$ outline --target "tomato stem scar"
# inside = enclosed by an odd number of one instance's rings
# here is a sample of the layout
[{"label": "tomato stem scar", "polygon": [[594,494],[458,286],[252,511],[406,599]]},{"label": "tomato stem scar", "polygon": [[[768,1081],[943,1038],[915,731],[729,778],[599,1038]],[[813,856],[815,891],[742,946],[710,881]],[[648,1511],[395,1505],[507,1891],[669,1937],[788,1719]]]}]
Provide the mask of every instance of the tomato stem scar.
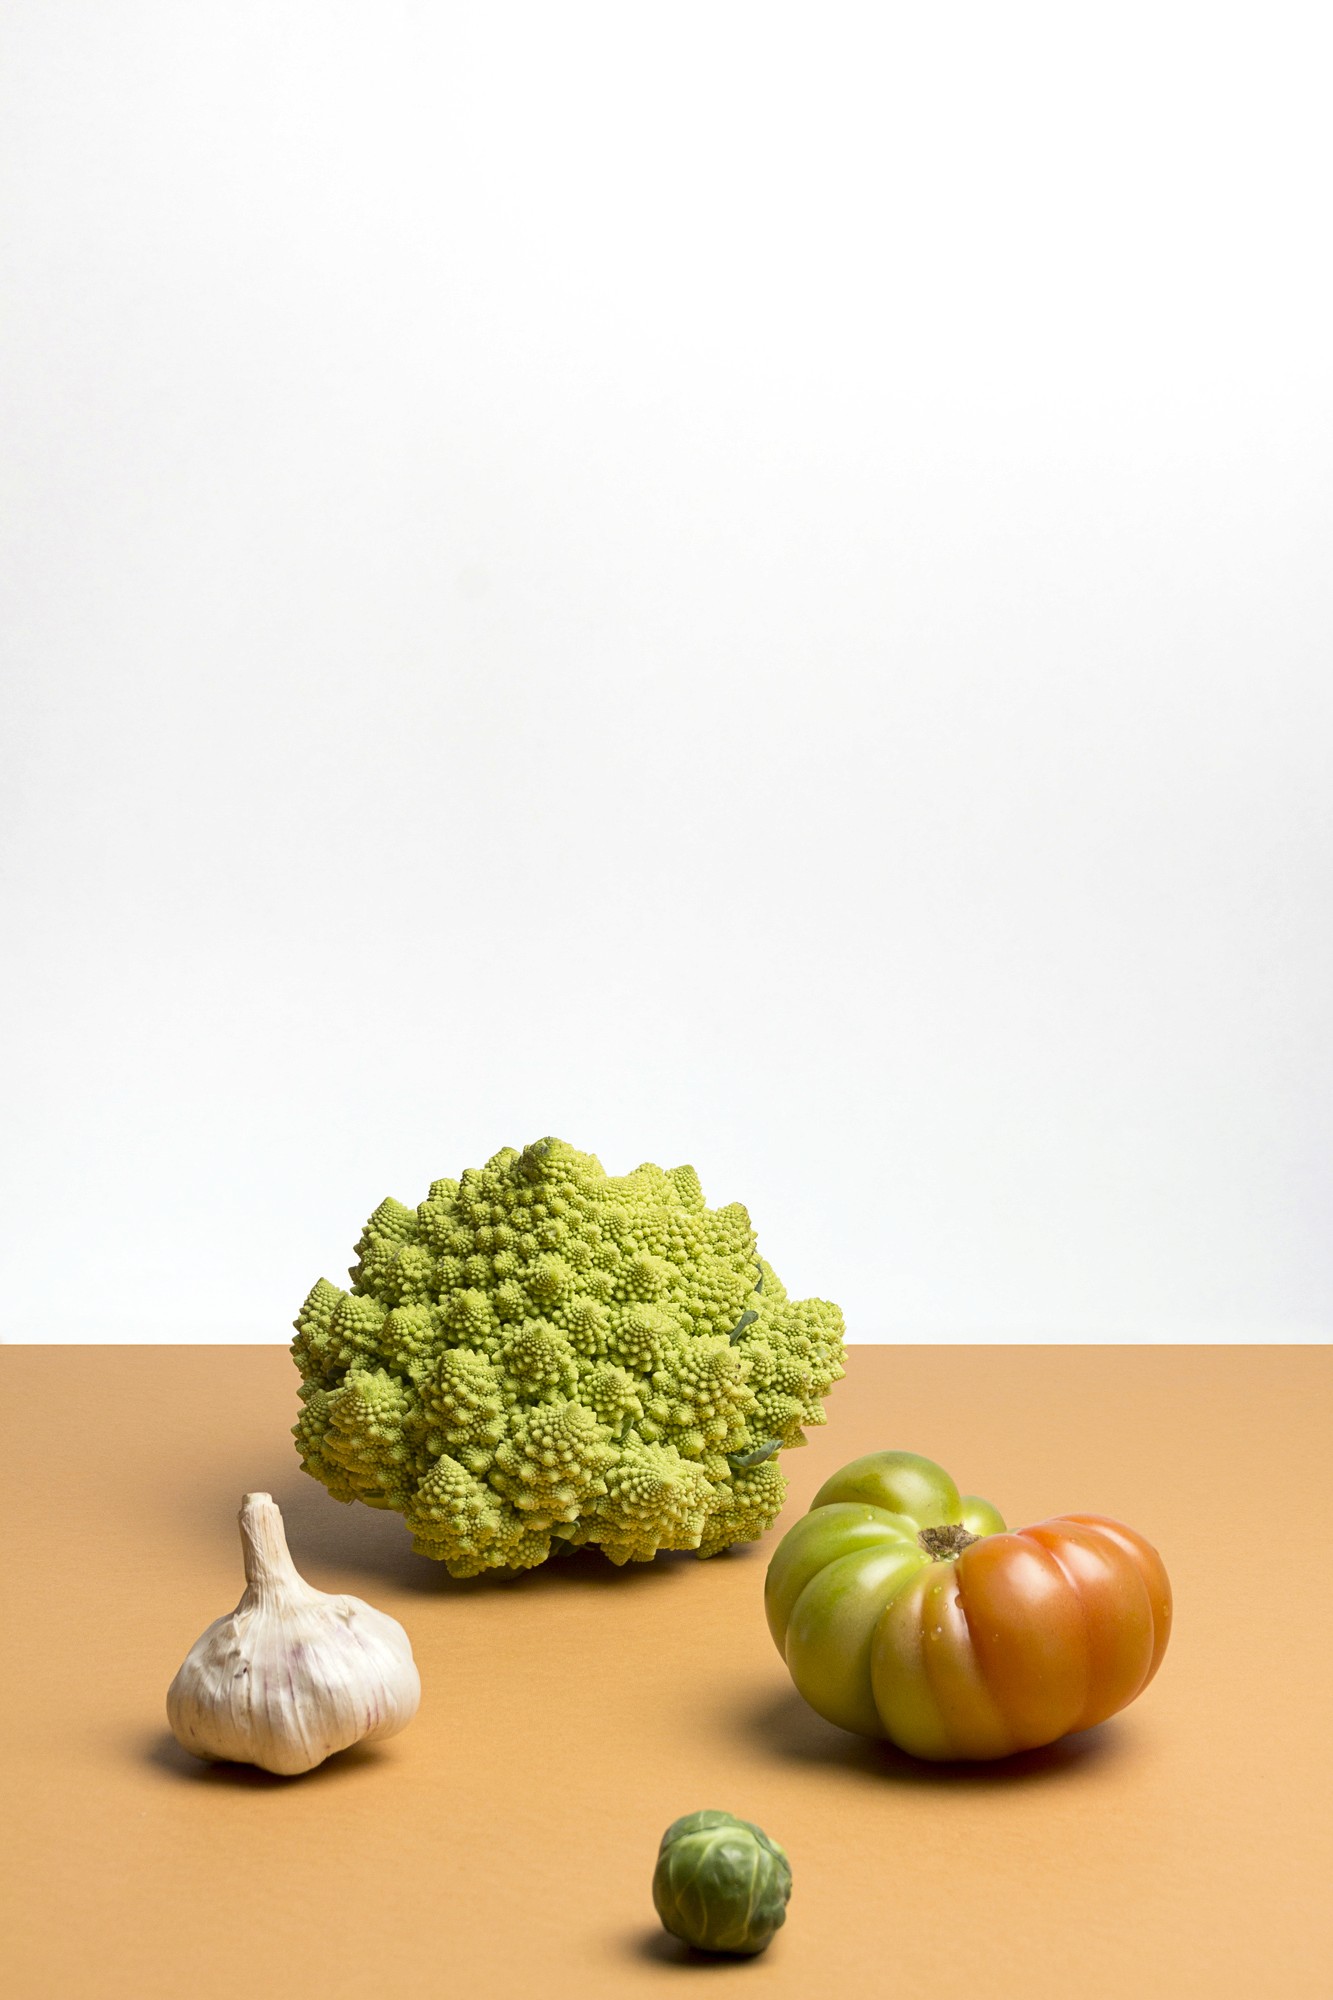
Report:
[{"label": "tomato stem scar", "polygon": [[957,1558],[968,1547],[983,1538],[972,1533],[959,1524],[950,1524],[944,1526],[924,1528],[918,1532],[918,1541],[935,1562]]}]

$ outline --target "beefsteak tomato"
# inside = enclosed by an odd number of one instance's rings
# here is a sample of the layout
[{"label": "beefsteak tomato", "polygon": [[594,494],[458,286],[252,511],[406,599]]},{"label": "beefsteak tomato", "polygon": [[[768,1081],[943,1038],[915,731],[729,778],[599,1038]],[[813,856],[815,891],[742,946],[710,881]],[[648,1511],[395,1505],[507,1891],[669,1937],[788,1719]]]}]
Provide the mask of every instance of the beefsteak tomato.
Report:
[{"label": "beefsteak tomato", "polygon": [[826,1719],[926,1759],[993,1759],[1046,1744],[1102,1721],[1136,1699],[1157,1672],[1170,1634],[1171,1588],[1159,1554],[1135,1531],[1093,1514],[1067,1515],[1011,1533],[990,1503],[959,1492],[943,1468],[914,1454],[887,1450],[852,1461],[823,1485],[807,1514],[786,1533],[769,1564],[765,1596],[770,1630],[800,1693]]}]

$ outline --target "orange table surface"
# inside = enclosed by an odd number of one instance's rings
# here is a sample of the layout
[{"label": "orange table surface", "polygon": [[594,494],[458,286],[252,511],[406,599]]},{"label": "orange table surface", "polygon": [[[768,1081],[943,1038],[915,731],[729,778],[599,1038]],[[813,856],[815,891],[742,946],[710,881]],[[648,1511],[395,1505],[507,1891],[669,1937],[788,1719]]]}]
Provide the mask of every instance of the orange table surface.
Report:
[{"label": "orange table surface", "polygon": [[[874,1447],[907,1447],[938,1459],[1015,1524],[1081,1509],[1131,1523],[1163,1551],[1176,1591],[1175,1633],[1160,1675],[1139,1703],[1095,1732],[999,1766],[929,1768],[827,1726],[799,1701],[769,1640],[760,1604],[768,1541],[704,1564],[680,1555],[619,1571],[589,1552],[521,1578],[461,1584],[411,1552],[398,1517],[337,1504],[299,1471],[287,1431],[296,1410],[294,1368],[281,1348],[3,1348],[5,1853],[0,1870],[0,1988],[14,2000],[76,1996],[494,1996],[622,1996],[692,1990],[997,2000],[1333,1996],[1330,1677],[1333,1601],[1320,1565],[1333,1381],[1329,1348],[1059,1348],[857,1347],[807,1450],[787,1454],[790,1523],[837,1464]],[[250,1488],[279,1498],[297,1565],[317,1587],[355,1592],[398,1618],[411,1634],[425,1692],[406,1733],[293,1780],[195,1762],[166,1733],[162,1697],[185,1651],[242,1589],[235,1509]],[[755,1819],[788,1848],[796,1882],[787,1925],[760,1960],[692,1961],[657,1927],[648,1891],[658,1838],[671,1818],[707,1805]]]}]

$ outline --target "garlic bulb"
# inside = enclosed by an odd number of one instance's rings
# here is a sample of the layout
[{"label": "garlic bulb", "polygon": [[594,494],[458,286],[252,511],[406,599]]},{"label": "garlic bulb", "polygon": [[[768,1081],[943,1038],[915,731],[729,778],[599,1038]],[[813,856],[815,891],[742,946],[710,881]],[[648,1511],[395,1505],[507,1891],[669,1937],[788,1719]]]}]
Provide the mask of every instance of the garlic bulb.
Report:
[{"label": "garlic bulb", "polygon": [[396,1621],[354,1597],[318,1592],[297,1573],[288,1549],[280,1511],[267,1492],[245,1495],[239,1517],[247,1587],[234,1612],[215,1621],[194,1644],[167,1692],[167,1713],[171,1729],[182,1746],[201,1758],[247,1762],[286,1776],[305,1772],[351,1744],[391,1736],[407,1726],[420,1704],[420,1681],[406,1633]]}]

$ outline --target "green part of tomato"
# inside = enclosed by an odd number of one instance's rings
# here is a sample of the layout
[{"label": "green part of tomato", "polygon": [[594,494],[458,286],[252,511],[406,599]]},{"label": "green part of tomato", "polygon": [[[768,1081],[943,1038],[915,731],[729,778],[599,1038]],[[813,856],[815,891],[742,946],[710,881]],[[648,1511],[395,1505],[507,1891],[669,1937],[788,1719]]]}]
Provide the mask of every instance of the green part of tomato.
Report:
[{"label": "green part of tomato", "polygon": [[916,1454],[900,1451],[886,1451],[869,1454],[850,1462],[823,1484],[812,1503],[812,1510],[834,1502],[861,1502],[908,1516],[918,1528],[957,1523],[960,1517],[961,1497],[952,1479],[938,1464]]},{"label": "green part of tomato", "polygon": [[871,1646],[876,1625],[886,1606],[930,1559],[911,1534],[894,1534],[831,1561],[806,1584],[793,1606],[787,1626],[785,1658],[795,1686],[808,1703],[831,1723],[874,1737],[885,1733],[874,1702],[871,1680]]},{"label": "green part of tomato", "polygon": [[962,1526],[972,1534],[981,1537],[1006,1532],[1006,1525],[999,1511],[988,1501],[973,1495],[965,1495],[961,1498],[959,1519]]},{"label": "green part of tomato", "polygon": [[811,1579],[834,1560],[864,1548],[881,1546],[887,1542],[915,1542],[916,1525],[906,1516],[864,1503],[832,1503],[802,1516],[786,1534],[771,1559],[765,1585],[765,1606],[770,1632],[779,1651],[785,1657],[787,1629],[795,1603]]}]

